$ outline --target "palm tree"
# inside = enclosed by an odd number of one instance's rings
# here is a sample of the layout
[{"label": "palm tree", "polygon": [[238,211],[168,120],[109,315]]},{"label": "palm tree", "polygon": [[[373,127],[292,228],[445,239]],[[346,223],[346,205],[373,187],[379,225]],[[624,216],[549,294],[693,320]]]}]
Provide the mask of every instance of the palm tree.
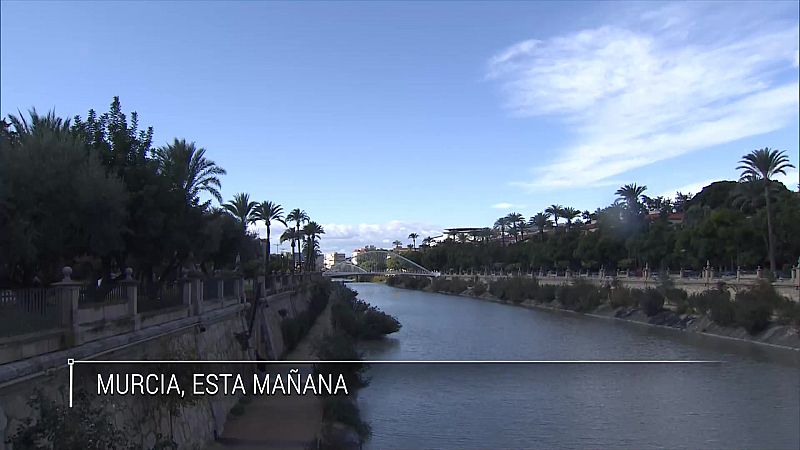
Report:
[{"label": "palm tree", "polygon": [[64,135],[70,134],[70,120],[61,118],[56,116],[54,111],[50,111],[44,116],[38,114],[34,107],[29,112],[30,120],[30,124],[23,114],[17,116],[13,115],[9,115],[9,123],[3,122],[7,130],[9,125],[15,127],[15,132],[8,132],[9,135],[15,138],[22,138],[29,137],[38,132],[46,131]]},{"label": "palm tree", "polygon": [[206,150],[202,148],[197,148],[194,142],[188,143],[183,139],[176,139],[171,144],[155,149],[154,153],[159,166],[159,172],[168,178],[176,189],[180,190],[184,193],[187,204],[197,203],[200,192],[205,191],[222,204],[222,197],[219,191],[221,184],[219,177],[227,172],[205,157]]},{"label": "palm tree", "polygon": [[794,168],[785,154],[786,152],[768,148],[753,150],[748,154],[743,156],[736,170],[742,170],[740,181],[759,184],[763,183],[763,189],[766,205],[768,246],[768,250],[770,265],[770,270],[775,273],[776,265],[774,249],[775,244],[772,226],[771,209],[771,203],[769,192],[771,177],[780,174],[786,174],[786,169]]},{"label": "palm tree", "polygon": [[303,233],[306,238],[305,244],[306,256],[306,263],[310,271],[314,271],[316,268],[316,258],[319,248],[319,244],[318,239],[319,235],[324,234],[325,232],[322,226],[313,221],[312,221],[304,226]]},{"label": "palm tree", "polygon": [[286,226],[286,222],[283,218],[283,211],[281,205],[268,201],[263,201],[254,209],[252,220],[254,222],[259,220],[264,221],[266,228],[265,272],[265,276],[269,273],[270,251],[270,234],[272,221],[276,221]]},{"label": "palm tree", "polygon": [[501,217],[496,220],[494,224],[494,228],[500,230],[501,235],[502,245],[505,246],[505,230],[508,224],[508,221],[506,217]]},{"label": "palm tree", "polygon": [[416,233],[410,233],[408,236],[408,238],[412,240],[413,244],[413,249],[416,249],[416,239],[420,236]]},{"label": "palm tree", "polygon": [[428,236],[422,240],[422,246],[424,246],[429,247],[434,240],[432,237]]},{"label": "palm tree", "polygon": [[554,204],[549,207],[545,209],[545,212],[553,217],[553,222],[555,227],[558,228],[558,220],[562,213],[563,206],[556,204]]},{"label": "palm tree", "polygon": [[518,242],[519,238],[519,229],[518,225],[521,220],[523,220],[523,216],[521,214],[514,212],[507,214],[506,218],[507,222],[512,226],[515,239],[515,242]]},{"label": "palm tree", "polygon": [[530,224],[538,229],[540,236],[540,240],[543,240],[544,229],[550,225],[551,225],[550,217],[550,213],[546,212],[540,212],[530,218]]},{"label": "palm tree", "polygon": [[[292,262],[296,261],[295,260],[295,243],[300,241],[301,237],[295,228],[289,227],[281,234],[280,241],[282,243],[288,240],[291,241],[292,258]],[[290,272],[295,273],[296,268],[293,264]]]},{"label": "palm tree", "polygon": [[249,194],[245,193],[238,193],[240,194],[235,194],[233,200],[223,205],[223,208],[234,217],[238,220],[241,225],[243,234],[246,234],[247,225],[252,222],[252,214],[258,203],[249,200]]},{"label": "palm tree", "polygon": [[674,205],[676,212],[685,212],[688,206],[688,202],[692,199],[692,193],[684,194],[679,191],[676,194],[675,198]]},{"label": "palm tree", "polygon": [[[309,217],[302,209],[296,208],[289,212],[286,217],[286,222],[295,222],[296,238],[297,240],[298,254],[300,250],[300,240],[302,239],[300,225],[309,221]],[[297,266],[297,262],[293,261],[293,265]],[[302,264],[300,267],[302,268]]]},{"label": "palm tree", "polygon": [[567,229],[571,229],[572,221],[580,216],[581,212],[574,208],[570,207],[562,208],[561,214],[566,221]]},{"label": "palm tree", "polygon": [[481,236],[483,243],[488,243],[490,238],[492,234],[491,229],[487,227],[481,229],[480,234],[480,238]]},{"label": "palm tree", "polygon": [[400,240],[396,240],[391,243],[393,244],[395,248],[399,247],[403,244],[402,243]]},{"label": "palm tree", "polygon": [[638,186],[634,183],[625,185],[618,189],[615,193],[619,198],[617,199],[624,201],[629,211],[638,215],[641,211],[640,197],[642,197],[647,188],[646,186]]}]

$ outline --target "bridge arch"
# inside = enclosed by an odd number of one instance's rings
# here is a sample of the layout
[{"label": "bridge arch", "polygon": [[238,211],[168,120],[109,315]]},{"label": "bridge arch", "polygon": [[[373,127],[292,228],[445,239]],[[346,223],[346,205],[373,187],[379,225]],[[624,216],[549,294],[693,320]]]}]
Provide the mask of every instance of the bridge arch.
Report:
[{"label": "bridge arch", "polygon": [[346,259],[346,260],[335,264],[331,267],[322,272],[323,276],[381,275],[407,275],[430,276],[434,277],[439,276],[439,272],[432,271],[413,261],[395,252],[388,250],[371,250]]}]

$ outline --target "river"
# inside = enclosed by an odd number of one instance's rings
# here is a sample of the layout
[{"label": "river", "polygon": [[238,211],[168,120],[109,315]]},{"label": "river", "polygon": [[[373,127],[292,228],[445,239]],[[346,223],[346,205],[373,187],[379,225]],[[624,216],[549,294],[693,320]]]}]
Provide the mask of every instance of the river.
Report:
[{"label": "river", "polygon": [[683,365],[395,365],[374,365],[369,368],[370,385],[358,394],[363,417],[371,423],[373,434],[366,449],[425,448],[611,448],[800,449],[800,353],[649,326],[570,313],[530,309],[456,296],[399,289],[373,283],[354,283],[348,285],[359,292],[359,297],[397,317],[403,325],[401,331],[382,341],[364,344],[361,349],[370,360],[712,360],[719,364]]}]

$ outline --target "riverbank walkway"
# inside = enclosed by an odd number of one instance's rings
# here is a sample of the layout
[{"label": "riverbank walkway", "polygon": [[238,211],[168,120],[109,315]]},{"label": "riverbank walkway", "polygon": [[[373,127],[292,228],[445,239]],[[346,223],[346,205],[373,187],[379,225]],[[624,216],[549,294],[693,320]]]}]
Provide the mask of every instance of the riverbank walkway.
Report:
[{"label": "riverbank walkway", "polygon": [[[282,396],[252,396],[252,401],[245,405],[245,412],[240,416],[229,415],[222,435],[205,450],[233,449],[240,450],[272,449],[301,450],[314,447],[322,426],[322,403],[320,398],[312,395],[304,396]],[[307,335],[287,357],[288,360],[319,360],[314,351],[315,343],[331,330],[330,302]],[[312,370],[311,365],[297,366],[304,375]]]}]

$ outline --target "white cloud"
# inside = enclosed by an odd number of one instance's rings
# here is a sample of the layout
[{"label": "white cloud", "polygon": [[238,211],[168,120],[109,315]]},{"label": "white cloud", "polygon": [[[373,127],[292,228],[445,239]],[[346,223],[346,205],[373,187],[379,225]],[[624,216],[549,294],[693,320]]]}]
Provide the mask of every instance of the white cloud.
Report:
[{"label": "white cloud", "polygon": [[800,172],[796,169],[790,169],[786,171],[786,175],[779,175],[774,178],[784,184],[789,190],[796,191],[798,190],[798,184],[800,184]]},{"label": "white cloud", "polygon": [[516,204],[505,202],[501,202],[492,205],[491,208],[498,209],[506,210],[510,210],[516,208],[517,208],[521,209],[527,207],[524,205]]},{"label": "white cloud", "polygon": [[321,238],[321,248],[323,252],[341,251],[349,255],[354,249],[368,245],[374,245],[380,247],[390,247],[393,241],[398,240],[405,245],[411,243],[407,236],[412,233],[416,233],[421,237],[417,239],[417,246],[426,236],[436,236],[442,234],[442,228],[436,225],[414,222],[406,222],[395,220],[380,224],[341,224],[331,223],[322,225],[326,232]]},{"label": "white cloud", "polygon": [[705,187],[717,181],[721,181],[718,179],[708,179],[703,181],[691,183],[661,192],[661,193],[656,196],[662,196],[668,198],[673,198],[678,191],[684,194],[690,194],[694,195],[698,193]]},{"label": "white cloud", "polygon": [[780,129],[797,120],[799,87],[796,69],[799,36],[797,23],[776,23],[768,27],[738,27],[736,23],[727,23],[730,37],[718,30],[699,39],[695,33],[704,24],[689,21],[690,14],[680,14],[678,5],[660,12],[647,14],[646,20],[657,27],[605,26],[542,40],[523,41],[500,52],[489,61],[488,78],[500,81],[509,108],[520,116],[558,116],[575,133],[575,141],[565,148],[554,149],[556,160],[534,169],[533,181],[520,181],[513,183],[530,188],[564,188],[608,184],[610,178],[636,168],[709,147]]},{"label": "white cloud", "polygon": [[[676,192],[681,192],[684,194],[697,194],[705,187],[713,183],[721,180],[719,178],[713,179],[714,178],[687,184],[661,192],[656,196],[661,196],[670,198],[674,198]],[[796,191],[800,182],[800,172],[796,169],[788,169],[786,175],[778,175],[774,177],[775,180],[781,182],[790,190]],[[736,179],[732,179],[731,181],[736,181]]]}]

